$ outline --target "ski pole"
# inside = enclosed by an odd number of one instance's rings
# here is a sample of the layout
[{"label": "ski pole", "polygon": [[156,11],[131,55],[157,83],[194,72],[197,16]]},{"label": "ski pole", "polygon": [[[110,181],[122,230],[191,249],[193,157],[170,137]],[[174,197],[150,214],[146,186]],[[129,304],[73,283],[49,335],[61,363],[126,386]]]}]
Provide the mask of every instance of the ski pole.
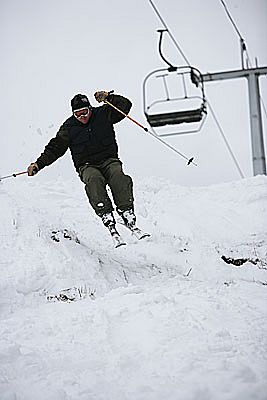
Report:
[{"label": "ski pole", "polygon": [[24,172],[14,173],[13,174],[8,176],[0,177],[0,181],[4,179],[10,178],[12,177],[16,177],[20,175],[28,173],[28,171],[22,171]]},{"label": "ski pole", "polygon": [[127,114],[122,111],[122,110],[118,108],[107,100],[104,100],[105,103],[114,108],[114,109],[122,114],[145,131],[146,132],[153,136],[154,138],[158,140],[163,144],[169,148],[188,161],[187,164],[188,165],[192,164],[191,163],[196,166],[198,165],[194,162],[193,161],[194,157],[190,158],[190,159],[180,152],[175,148],[167,143],[155,134],[153,132],[149,131],[147,127],[145,127],[137,121]]}]

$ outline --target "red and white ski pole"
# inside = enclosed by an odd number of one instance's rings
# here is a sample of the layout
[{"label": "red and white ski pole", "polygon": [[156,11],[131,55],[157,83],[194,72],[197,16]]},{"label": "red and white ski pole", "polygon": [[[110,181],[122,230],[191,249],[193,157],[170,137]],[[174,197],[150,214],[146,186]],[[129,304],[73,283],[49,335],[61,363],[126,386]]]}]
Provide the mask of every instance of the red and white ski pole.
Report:
[{"label": "red and white ski pole", "polygon": [[20,176],[19,175],[27,174],[29,172],[27,171],[22,171],[24,172],[14,173],[11,175],[6,176],[2,177],[0,177],[0,181],[8,178]]},{"label": "red and white ski pole", "polygon": [[145,131],[151,135],[156,139],[169,148],[188,161],[187,164],[188,165],[192,163],[193,165],[197,166],[197,164],[193,162],[194,157],[190,158],[190,159],[180,152],[177,149],[170,145],[155,134],[149,130],[137,121],[127,114],[125,113],[107,100],[104,100],[104,104],[105,103],[112,107],[116,110],[122,114]]}]

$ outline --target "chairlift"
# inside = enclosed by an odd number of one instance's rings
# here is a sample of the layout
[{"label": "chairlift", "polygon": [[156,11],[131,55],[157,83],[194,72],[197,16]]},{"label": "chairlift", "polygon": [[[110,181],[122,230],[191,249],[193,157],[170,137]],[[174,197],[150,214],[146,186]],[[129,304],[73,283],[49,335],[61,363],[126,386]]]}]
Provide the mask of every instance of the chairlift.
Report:
[{"label": "chairlift", "polygon": [[[148,74],[145,79],[143,85],[143,97],[144,113],[148,123],[154,132],[159,136],[170,136],[178,134],[191,133],[200,131],[204,123],[207,113],[206,101],[202,75],[198,69],[190,66],[175,67],[169,63],[163,55],[161,49],[162,35],[165,30],[159,30],[160,34],[159,51],[162,58],[170,67],[155,70]],[[155,82],[155,78],[161,80],[164,93],[164,97],[148,103],[148,83]],[[169,83],[172,78],[172,82],[179,81],[182,87],[182,95],[179,97],[174,97],[170,95],[170,88]],[[170,133],[159,133],[159,128],[164,127],[169,125],[176,126],[176,132]],[[194,124],[193,128],[186,129],[180,128],[181,124]],[[188,86],[193,86],[195,94],[192,94],[192,88]],[[192,102],[195,106],[192,107]],[[188,107],[191,104],[191,108]],[[177,86],[175,82],[175,87]]]}]

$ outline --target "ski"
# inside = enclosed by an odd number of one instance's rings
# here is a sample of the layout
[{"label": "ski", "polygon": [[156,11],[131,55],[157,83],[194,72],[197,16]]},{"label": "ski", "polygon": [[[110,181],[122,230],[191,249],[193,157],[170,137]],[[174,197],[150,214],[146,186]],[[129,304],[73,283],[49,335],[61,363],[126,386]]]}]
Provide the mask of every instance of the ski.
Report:
[{"label": "ski", "polygon": [[114,247],[117,248],[121,246],[127,245],[126,244],[126,243],[123,239],[119,233],[111,234],[113,241]]},{"label": "ski", "polygon": [[[121,216],[121,220],[117,221],[131,231],[132,235],[139,240],[152,236],[150,234],[137,227],[135,224],[136,218],[132,210],[126,210]],[[125,242],[116,228],[116,222],[112,213],[107,213],[102,216],[102,220],[104,224],[108,229],[111,236],[113,240],[114,247],[116,248],[127,244]]]},{"label": "ski", "polygon": [[124,219],[119,219],[119,221],[118,222],[132,232],[132,233],[138,240],[142,240],[143,239],[151,236],[152,235],[148,233],[139,228],[134,225],[133,227],[128,226],[123,220]]},{"label": "ski", "polygon": [[110,224],[109,226],[108,224],[108,229],[112,238],[113,242],[115,248],[126,245],[126,243],[123,239],[122,237],[117,230],[115,226],[115,224]]},{"label": "ski", "polygon": [[144,231],[137,227],[132,228],[128,227],[127,227],[138,240],[142,240],[143,239],[151,236],[150,234]]}]

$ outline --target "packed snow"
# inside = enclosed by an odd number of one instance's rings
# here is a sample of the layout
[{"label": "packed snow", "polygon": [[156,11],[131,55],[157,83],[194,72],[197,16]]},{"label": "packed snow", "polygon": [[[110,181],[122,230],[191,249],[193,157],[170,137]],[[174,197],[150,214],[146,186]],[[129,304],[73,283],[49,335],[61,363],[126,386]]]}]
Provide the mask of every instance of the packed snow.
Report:
[{"label": "packed snow", "polygon": [[124,226],[118,223],[118,228],[128,245],[114,250],[110,235],[89,205],[80,179],[41,181],[41,173],[32,179],[25,176],[5,180],[0,183],[1,217],[1,279],[0,302],[1,321],[0,340],[0,400],[222,400],[265,400],[267,396],[267,244],[267,178],[263,176],[207,187],[183,187],[158,179],[135,180],[136,215],[139,226],[151,233],[151,237],[138,242]]}]

